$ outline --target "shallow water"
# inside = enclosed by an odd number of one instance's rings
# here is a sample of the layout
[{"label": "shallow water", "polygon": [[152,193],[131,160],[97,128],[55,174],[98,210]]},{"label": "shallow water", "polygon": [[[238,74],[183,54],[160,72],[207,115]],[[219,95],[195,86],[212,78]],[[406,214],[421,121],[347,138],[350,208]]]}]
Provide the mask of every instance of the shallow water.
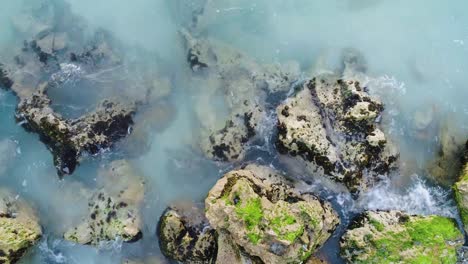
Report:
[{"label": "shallow water", "polygon": [[[0,91],[0,139],[4,158],[0,159],[0,184],[11,188],[38,208],[45,237],[21,263],[116,263],[125,258],[137,259],[160,255],[156,235],[156,226],[160,215],[169,203],[180,200],[190,200],[200,203],[218,178],[235,165],[217,163],[206,160],[193,149],[200,125],[195,117],[194,100],[202,95],[192,81],[183,46],[178,30],[193,27],[193,15],[200,14],[202,4],[207,4],[195,30],[201,35],[213,37],[231,44],[259,61],[283,63],[290,60],[297,60],[305,77],[316,71],[339,68],[339,59],[343,48],[353,47],[361,51],[368,63],[371,92],[381,96],[386,105],[384,120],[395,142],[399,145],[402,159],[409,168],[370,191],[357,201],[353,201],[349,195],[317,181],[306,187],[332,202],[342,217],[342,225],[319,253],[333,263],[340,263],[337,246],[339,238],[352,216],[364,209],[398,209],[421,214],[435,214],[458,217],[449,188],[434,185],[421,170],[436,152],[439,139],[436,131],[426,131],[427,136],[415,141],[413,129],[415,111],[434,112],[435,120],[448,120],[456,133],[468,135],[468,90],[467,86],[468,58],[468,2],[461,0],[446,1],[360,0],[285,1],[279,0],[200,0],[196,1],[174,0],[138,0],[134,1],[114,0],[63,0],[69,2],[73,11],[85,20],[90,30],[101,28],[112,31],[124,47],[122,56],[141,65],[156,63],[159,72],[170,81],[172,92],[166,103],[174,106],[172,120],[167,128],[151,132],[151,144],[143,154],[129,157],[125,150],[118,148],[87,160],[72,175],[61,180],[57,177],[50,153],[34,134],[26,133],[14,120],[16,99],[11,93]],[[146,180],[143,239],[137,243],[125,244],[118,241],[96,248],[76,245],[60,240],[61,234],[66,226],[75,221],[85,212],[87,202],[74,196],[79,183],[91,187],[95,186],[97,169],[116,157],[127,157],[140,169]],[[50,94],[57,102],[56,109],[70,116],[78,115],[97,102],[96,91],[92,91],[93,83],[86,79],[70,83],[65,89]],[[9,1],[1,0],[0,23],[0,61],[9,60],[23,40],[15,36],[9,21],[24,7],[42,0]],[[273,114],[264,132],[264,139],[248,151],[247,158],[284,169],[271,142],[274,131]],[[219,103],[219,112],[226,111]],[[92,80],[102,81],[103,75]]]}]

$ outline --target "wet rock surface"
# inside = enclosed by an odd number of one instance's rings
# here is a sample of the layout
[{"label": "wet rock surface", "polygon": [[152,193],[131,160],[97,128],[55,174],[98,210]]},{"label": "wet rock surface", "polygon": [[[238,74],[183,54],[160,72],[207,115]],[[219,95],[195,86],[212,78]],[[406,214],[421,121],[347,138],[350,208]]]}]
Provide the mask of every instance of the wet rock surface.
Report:
[{"label": "wet rock surface", "polygon": [[210,227],[207,220],[203,214],[203,210],[195,205],[183,205],[179,204],[168,208],[159,221],[158,232],[159,242],[164,255],[172,259],[185,263],[214,263],[216,258],[217,244],[215,230]]},{"label": "wet rock surface", "polygon": [[278,122],[278,138],[277,145],[279,152],[303,159],[308,169],[314,174],[321,174],[334,180],[343,183],[353,192],[363,190],[375,183],[379,177],[387,174],[395,165],[398,155],[379,125],[378,121],[384,108],[382,103],[368,94],[366,87],[362,87],[358,81],[341,79],[338,75],[324,74],[307,81],[296,93],[277,108]]},{"label": "wet rock surface", "polygon": [[[284,66],[274,65],[261,65],[241,52],[226,44],[212,39],[195,38],[185,31],[181,32],[186,44],[188,62],[193,74],[193,81],[204,90],[204,96],[199,97],[196,102],[197,114],[203,130],[200,141],[201,148],[208,158],[220,161],[239,161],[244,157],[249,141],[256,136],[260,126],[266,115],[266,100],[268,96],[272,96],[276,93],[285,93],[290,89],[290,85],[299,78],[299,66],[294,63],[289,63]],[[216,108],[215,101],[226,106],[227,113],[223,115]]]},{"label": "wet rock surface", "polygon": [[[249,258],[260,263],[297,263],[307,260],[329,237],[339,222],[338,217],[330,205],[309,194],[302,194],[292,187],[293,182],[286,180],[284,176],[267,167],[249,165],[243,169],[229,172],[212,188],[205,201],[206,215],[212,227],[228,237],[224,241],[231,241],[230,255],[240,259],[242,254],[237,248],[241,248]],[[218,241],[218,248],[223,248]]]},{"label": "wet rock surface", "polygon": [[0,189],[0,263],[16,263],[26,252],[30,248],[35,245],[40,238],[42,234],[38,219],[32,207],[31,207],[24,201],[6,189]]},{"label": "wet rock surface", "polygon": [[141,221],[140,208],[143,201],[144,193],[144,183],[143,179],[129,162],[125,160],[118,160],[113,162],[105,168],[101,170],[98,176],[102,187],[92,194],[89,199],[88,208],[88,215],[82,219],[82,222],[65,233],[65,239],[81,244],[89,244],[96,245],[103,241],[109,241],[119,238],[126,242],[131,242],[139,240],[142,236],[141,229]]},{"label": "wet rock surface", "polygon": [[457,203],[460,214],[464,227],[466,233],[468,229],[468,140],[465,146],[465,150],[463,155],[460,159],[461,163],[463,163],[462,169],[460,172],[458,181],[454,184],[454,188],[455,199]]},{"label": "wet rock surface", "polygon": [[368,211],[355,219],[341,239],[341,254],[348,263],[381,263],[385,262],[400,263],[456,263],[457,259],[457,249],[461,247],[464,242],[464,238],[462,234],[458,229],[456,220],[439,216],[416,216],[397,211],[379,212]]}]

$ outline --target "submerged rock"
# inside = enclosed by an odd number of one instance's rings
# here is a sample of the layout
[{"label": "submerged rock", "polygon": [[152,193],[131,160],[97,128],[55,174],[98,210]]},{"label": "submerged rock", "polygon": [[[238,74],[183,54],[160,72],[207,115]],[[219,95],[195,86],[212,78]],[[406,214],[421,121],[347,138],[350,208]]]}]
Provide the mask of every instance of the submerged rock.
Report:
[{"label": "submerged rock", "polygon": [[[293,183],[268,167],[249,165],[243,169],[229,172],[212,188],[205,201],[206,215],[211,225],[219,233],[223,232],[228,238],[223,241],[231,240],[234,247],[231,246],[231,256],[241,257],[241,253],[235,248],[241,248],[250,259],[256,260],[260,263],[299,263],[308,259],[316,249],[320,247],[330,236],[339,222],[338,216],[329,204],[310,194],[302,194],[292,187]],[[218,248],[222,248],[218,241]]]},{"label": "submerged rock", "polygon": [[[209,38],[194,38],[187,32],[183,30],[182,35],[186,44],[188,63],[193,72],[192,79],[195,85],[203,91],[196,94],[203,94],[196,97],[196,110],[202,129],[200,144],[201,148],[208,158],[221,161],[237,161],[243,158],[248,144],[257,134],[261,123],[266,117],[266,98],[279,93],[284,93],[289,90],[291,85],[299,78],[299,66],[293,62],[282,66],[276,65],[260,65],[251,58],[226,44]],[[221,106],[225,107],[224,114]]]},{"label": "submerged rock", "polygon": [[364,213],[353,222],[341,240],[341,254],[348,263],[456,263],[457,259],[457,249],[463,245],[463,234],[458,230],[456,220],[439,216],[416,216],[397,211],[381,212],[377,212],[369,211]]},{"label": "submerged rock", "polygon": [[458,181],[454,184],[454,192],[460,215],[464,226],[465,232],[468,232],[468,141],[466,142],[465,151],[463,156],[464,157],[460,159],[464,164],[460,173]]},{"label": "submerged rock", "polygon": [[10,192],[4,189],[0,189],[0,263],[16,263],[26,252],[30,248],[39,240],[42,234],[38,219],[34,211],[30,206]]},{"label": "submerged rock", "polygon": [[334,75],[327,74],[319,76],[305,82],[301,89],[277,108],[278,122],[278,138],[277,145],[280,152],[294,157],[298,157],[304,161],[309,171],[315,174],[322,174],[336,181],[344,183],[352,192],[357,192],[373,184],[380,175],[386,175],[395,164],[398,155],[380,127],[378,121],[383,110],[382,103],[368,94],[365,87],[362,87],[358,81],[350,80],[343,80]]},{"label": "submerged rock", "polygon": [[81,244],[89,244],[96,245],[100,242],[113,240],[119,238],[126,242],[131,242],[139,240],[142,236],[141,229],[141,220],[140,209],[144,194],[144,185],[143,178],[137,174],[135,170],[129,162],[124,160],[119,160],[113,162],[107,167],[101,171],[98,178],[103,181],[99,184],[103,186],[89,198],[88,209],[88,214],[79,225],[67,231],[64,235],[65,239]]},{"label": "submerged rock", "polygon": [[216,252],[217,248],[215,231],[209,225],[203,213],[202,209],[195,206],[185,206],[179,209],[177,205],[167,209],[159,221],[158,230],[159,241],[161,249],[164,255],[172,259],[185,263],[214,263],[216,256]]}]

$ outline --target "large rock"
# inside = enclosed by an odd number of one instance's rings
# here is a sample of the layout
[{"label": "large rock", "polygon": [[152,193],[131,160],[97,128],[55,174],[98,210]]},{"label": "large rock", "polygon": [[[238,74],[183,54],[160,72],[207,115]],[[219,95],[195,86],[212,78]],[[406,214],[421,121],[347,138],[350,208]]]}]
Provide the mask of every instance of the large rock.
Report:
[{"label": "large rock", "polygon": [[202,209],[195,206],[185,205],[180,208],[181,204],[168,208],[161,218],[158,227],[158,233],[160,246],[164,255],[172,259],[185,263],[214,263],[216,256],[217,244],[215,231],[209,225],[203,213]]},{"label": "large rock", "polygon": [[458,229],[456,220],[439,216],[413,216],[399,211],[379,212],[368,211],[364,213],[360,216],[350,225],[349,229],[343,236],[341,242],[341,254],[348,263],[456,263],[457,259],[457,249],[463,245],[463,235]]},{"label": "large rock", "polygon": [[4,189],[0,189],[0,263],[16,263],[25,253],[31,247],[39,240],[42,234],[38,219],[33,209],[21,199],[19,199],[12,193]]},{"label": "large rock", "polygon": [[89,244],[96,245],[100,242],[113,240],[119,238],[126,242],[131,242],[139,240],[142,236],[141,229],[141,216],[140,209],[144,196],[144,182],[142,178],[128,161],[123,160],[113,161],[113,162],[105,168],[101,170],[98,176],[100,188],[89,199],[88,207],[89,205],[88,215],[82,219],[82,222],[65,233],[65,239],[82,244]]},{"label": "large rock", "polygon": [[289,63],[282,66],[276,65],[261,65],[245,54],[222,42],[207,38],[194,38],[187,32],[183,30],[182,35],[185,41],[188,55],[187,59],[192,72],[192,81],[195,87],[200,89],[195,97],[196,113],[199,118],[202,130],[200,144],[201,148],[208,158],[221,161],[238,161],[243,158],[249,142],[257,135],[261,125],[266,116],[265,100],[277,93],[284,93],[290,89],[291,84],[299,78],[299,66],[294,63]]},{"label": "large rock", "polygon": [[291,182],[270,168],[253,165],[249,165],[243,169],[232,171],[219,180],[209,193],[205,201],[206,215],[212,227],[219,233],[225,234],[234,245],[231,255],[241,257],[236,247],[240,248],[252,259],[265,263],[299,263],[308,259],[314,251],[322,245],[329,237],[339,222],[338,217],[330,205],[310,194],[302,194],[292,187],[293,182]]},{"label": "large rock", "polygon": [[461,217],[464,227],[465,231],[468,232],[468,140],[465,147],[465,151],[463,157],[459,159],[464,164],[460,173],[459,180],[455,183],[454,188],[454,193]]},{"label": "large rock", "polygon": [[296,157],[304,161],[308,169],[314,174],[321,174],[334,180],[343,183],[353,192],[357,192],[373,184],[380,175],[386,175],[394,165],[398,156],[378,123],[383,107],[382,103],[368,94],[366,87],[362,87],[358,81],[341,79],[337,76],[332,74],[325,74],[306,81],[298,91],[277,108],[278,122],[278,136],[277,145],[280,152]]}]

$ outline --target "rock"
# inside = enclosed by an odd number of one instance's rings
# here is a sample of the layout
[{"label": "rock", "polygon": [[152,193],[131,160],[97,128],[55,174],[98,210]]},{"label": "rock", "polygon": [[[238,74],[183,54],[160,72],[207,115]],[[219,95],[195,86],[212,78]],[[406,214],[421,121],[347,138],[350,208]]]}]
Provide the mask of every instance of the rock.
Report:
[{"label": "rock", "polygon": [[464,239],[463,234],[458,230],[456,220],[435,215],[429,216],[416,216],[397,211],[381,212],[368,211],[364,213],[355,220],[343,236],[340,243],[342,257],[349,263],[455,263],[457,259],[457,249],[463,245]]},{"label": "rock", "polygon": [[454,188],[455,199],[457,203],[461,218],[464,226],[465,232],[468,232],[468,141],[467,141],[463,158],[460,159],[464,164],[460,173],[458,181],[454,184]]},{"label": "rock", "polygon": [[304,83],[303,87],[277,108],[278,122],[278,135],[277,146],[281,154],[287,154],[302,159],[311,173],[324,175],[333,180],[344,183],[351,192],[359,192],[374,184],[379,176],[386,175],[395,164],[398,156],[388,139],[382,131],[378,122],[383,109],[382,103],[369,95],[366,91],[366,87],[362,87],[358,81],[340,79],[334,75],[321,75]]},{"label": "rock", "polygon": [[102,241],[108,241],[120,238],[125,242],[133,242],[138,240],[142,237],[140,208],[144,197],[144,185],[143,178],[136,173],[135,170],[129,162],[124,160],[113,161],[113,162],[99,173],[99,177],[101,188],[95,192],[89,200],[89,205],[88,216],[84,217],[82,223],[66,232],[64,238],[76,243],[97,245]]},{"label": "rock", "polygon": [[429,176],[436,180],[437,182],[446,186],[452,186],[457,179],[462,168],[462,158],[464,151],[464,145],[466,138],[459,126],[447,118],[440,128],[439,133],[439,143],[435,158],[428,163],[426,170]]},{"label": "rock", "polygon": [[165,256],[183,263],[214,263],[216,256],[216,252],[217,248],[215,231],[209,225],[203,213],[202,209],[195,206],[183,206],[186,208],[180,208],[176,205],[168,208],[159,221],[158,232],[160,247]]},{"label": "rock", "polygon": [[[232,171],[219,180],[209,193],[205,201],[206,215],[212,227],[219,233],[224,232],[230,239],[235,246],[242,249],[251,259],[266,263],[297,263],[307,260],[329,237],[339,223],[338,217],[329,203],[322,201],[310,194],[300,193],[292,187],[293,183],[268,167],[249,165],[243,169]],[[234,247],[231,251],[231,255],[240,256]]]},{"label": "rock", "polygon": [[45,143],[51,151],[53,155],[56,168],[59,175],[72,174],[76,167],[81,154],[85,152],[92,154],[97,154],[103,149],[112,147],[113,143],[128,135],[133,122],[132,117],[135,111],[134,106],[127,106],[108,101],[104,101],[92,112],[77,119],[65,119],[51,108],[51,101],[47,95],[48,84],[44,83],[31,97],[21,100],[18,106],[16,115],[18,122],[22,122],[23,126],[29,131],[39,134],[41,141]]},{"label": "rock", "polygon": [[202,128],[200,144],[202,150],[208,158],[220,161],[238,161],[243,159],[249,143],[256,135],[262,122],[266,116],[265,102],[268,97],[273,97],[279,93],[286,93],[298,78],[300,73],[298,64],[293,62],[282,65],[261,65],[246,55],[224,43],[212,39],[194,38],[186,31],[182,31],[182,35],[186,44],[188,63],[193,72],[192,79],[195,85],[202,90],[196,92],[203,95],[195,98],[196,111]]},{"label": "rock", "polygon": [[32,208],[21,199],[20,199],[10,192],[4,189],[0,189],[0,263],[16,263],[26,252],[30,248],[41,238],[42,233],[37,216]]},{"label": "rock", "polygon": [[62,32],[63,33],[52,33],[37,41],[37,45],[42,51],[47,53],[50,54],[54,54],[55,52],[64,50],[67,46],[67,34]]}]

